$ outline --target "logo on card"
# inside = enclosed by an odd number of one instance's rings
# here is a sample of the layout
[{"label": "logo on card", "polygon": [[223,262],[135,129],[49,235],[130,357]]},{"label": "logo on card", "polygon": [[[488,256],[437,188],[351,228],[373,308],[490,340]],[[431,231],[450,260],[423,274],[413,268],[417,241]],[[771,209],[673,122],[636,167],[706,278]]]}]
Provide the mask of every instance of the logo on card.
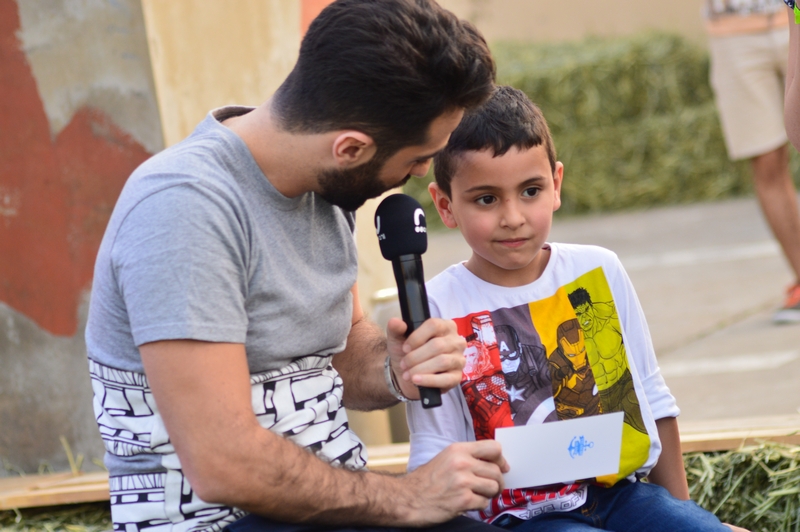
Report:
[{"label": "logo on card", "polygon": [[594,442],[587,441],[583,435],[579,436],[575,436],[572,440],[568,448],[570,456],[574,459],[579,456],[582,456],[586,451],[594,446]]}]

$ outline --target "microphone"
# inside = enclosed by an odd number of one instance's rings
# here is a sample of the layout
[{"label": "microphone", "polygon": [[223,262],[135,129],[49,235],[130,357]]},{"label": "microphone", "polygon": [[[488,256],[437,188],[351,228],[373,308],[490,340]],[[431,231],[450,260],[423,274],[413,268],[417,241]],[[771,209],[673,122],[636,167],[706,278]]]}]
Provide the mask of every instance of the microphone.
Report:
[{"label": "microphone", "polygon": [[[422,259],[420,255],[427,250],[427,231],[424,212],[420,204],[410,196],[402,194],[395,194],[386,197],[378,206],[375,216],[376,230],[382,255],[386,260],[391,260],[398,289],[399,301],[403,320],[407,325],[406,337],[430,317],[430,313],[424,280]],[[433,408],[442,405],[440,389],[419,386],[423,408]]]}]

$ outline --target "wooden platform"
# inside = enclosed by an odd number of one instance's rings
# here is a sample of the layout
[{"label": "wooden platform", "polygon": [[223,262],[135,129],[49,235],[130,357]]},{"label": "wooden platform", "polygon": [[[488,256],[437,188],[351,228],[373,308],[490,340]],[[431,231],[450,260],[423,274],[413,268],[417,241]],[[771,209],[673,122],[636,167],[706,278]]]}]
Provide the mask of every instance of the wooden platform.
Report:
[{"label": "wooden platform", "polygon": [[795,445],[800,445],[800,415],[789,415],[753,418],[742,418],[695,422],[679,422],[681,439],[681,449],[683,453],[694,452],[706,452],[730,450],[745,446],[754,445],[764,441],[771,441]]},{"label": "wooden platform", "polygon": [[[684,453],[701,451],[705,452],[729,450],[766,441],[775,441],[800,446],[800,416],[781,416],[752,419],[737,419],[708,422],[681,423],[681,448]],[[0,510],[101,501],[109,500],[108,475],[104,472],[76,474],[64,473],[18,477],[0,478]],[[371,470],[398,473],[405,472],[410,447],[408,443],[368,447],[369,460],[368,466]]]},{"label": "wooden platform", "polygon": [[103,501],[109,499],[108,473],[104,472],[98,472],[75,475],[68,473],[62,473],[43,475],[32,475],[21,477],[0,478],[0,510],[17,509],[21,508]]}]

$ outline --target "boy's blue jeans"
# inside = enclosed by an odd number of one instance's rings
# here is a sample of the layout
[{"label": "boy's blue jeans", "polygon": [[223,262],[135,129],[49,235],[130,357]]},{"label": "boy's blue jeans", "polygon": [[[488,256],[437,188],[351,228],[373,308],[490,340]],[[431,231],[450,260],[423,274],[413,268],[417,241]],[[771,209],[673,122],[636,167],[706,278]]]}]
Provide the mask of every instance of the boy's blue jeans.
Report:
[{"label": "boy's blue jeans", "polygon": [[[502,517],[492,525],[462,517],[433,527],[413,530],[418,532],[502,532],[497,526],[517,532],[588,532],[600,530],[623,532],[731,532],[715,516],[691,501],[681,501],[671,496],[666,489],[656,485],[638,482],[623,481],[610,488],[589,487],[587,501],[582,507],[570,512],[552,512],[525,521],[511,517]],[[304,525],[280,523],[255,515],[250,515],[226,527],[226,532],[403,532],[410,529],[393,528]]]},{"label": "boy's blue jeans", "polygon": [[517,532],[588,532],[600,530],[619,532],[731,532],[715,516],[692,501],[683,501],[672,497],[666,489],[653,483],[621,481],[611,488],[589,486],[586,504],[570,512],[550,512],[525,521],[508,516],[499,518],[493,524]]}]

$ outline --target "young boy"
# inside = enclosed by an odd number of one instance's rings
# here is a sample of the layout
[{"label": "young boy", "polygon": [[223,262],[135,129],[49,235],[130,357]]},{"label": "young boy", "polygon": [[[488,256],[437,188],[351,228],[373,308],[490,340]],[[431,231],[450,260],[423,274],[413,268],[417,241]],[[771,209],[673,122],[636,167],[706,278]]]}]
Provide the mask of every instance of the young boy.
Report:
[{"label": "young boy", "polygon": [[443,406],[425,411],[415,401],[407,406],[411,436],[410,470],[416,469],[452,443],[494,438],[495,428],[557,421],[612,412],[624,412],[621,460],[619,474],[568,484],[505,490],[474,517],[508,529],[535,532],[593,530],[636,531],[729,531],[716,517],[689,500],[676,421],[679,410],[659,371],[645,319],[631,283],[615,254],[600,247],[547,243],[554,210],[559,209],[563,171],[542,113],[520,90],[499,86],[484,106],[468,114],[451,136],[448,145],[434,160],[436,181],[428,187],[445,226],[459,229],[474,252],[468,261],[452,266],[426,284],[432,315],[454,320],[468,343],[462,383],[443,396]]}]

